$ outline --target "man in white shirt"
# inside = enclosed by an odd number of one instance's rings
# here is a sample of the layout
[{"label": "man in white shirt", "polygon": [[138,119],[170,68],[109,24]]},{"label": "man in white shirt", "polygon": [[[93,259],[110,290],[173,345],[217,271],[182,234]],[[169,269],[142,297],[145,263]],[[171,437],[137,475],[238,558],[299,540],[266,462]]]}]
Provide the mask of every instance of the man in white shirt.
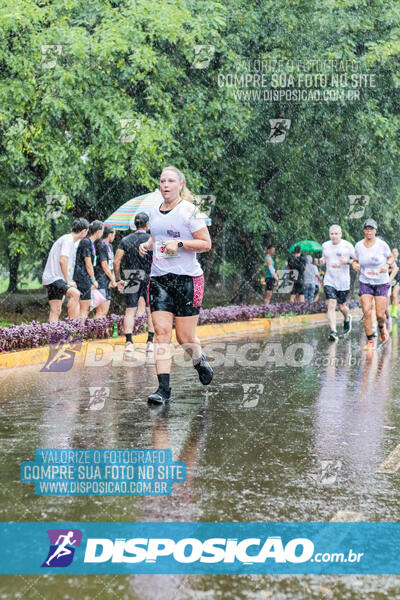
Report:
[{"label": "man in white shirt", "polygon": [[42,279],[43,286],[47,286],[50,309],[49,322],[58,322],[65,296],[69,298],[67,310],[69,318],[79,318],[79,302],[80,294],[72,278],[75,264],[76,249],[81,239],[85,237],[88,230],[89,224],[86,219],[80,218],[74,220],[71,233],[61,236],[53,245],[50,251],[43,274]]},{"label": "man in white shirt", "polygon": [[336,324],[336,308],[337,304],[344,317],[344,334],[350,333],[351,327],[351,316],[348,308],[345,303],[350,289],[350,278],[349,267],[355,255],[355,251],[353,245],[349,242],[342,239],[342,231],[340,225],[332,225],[329,231],[330,237],[330,241],[325,242],[322,247],[323,251],[320,263],[326,265],[326,273],[324,279],[324,290],[328,303],[328,320],[331,328],[329,338],[332,342],[338,339]]}]

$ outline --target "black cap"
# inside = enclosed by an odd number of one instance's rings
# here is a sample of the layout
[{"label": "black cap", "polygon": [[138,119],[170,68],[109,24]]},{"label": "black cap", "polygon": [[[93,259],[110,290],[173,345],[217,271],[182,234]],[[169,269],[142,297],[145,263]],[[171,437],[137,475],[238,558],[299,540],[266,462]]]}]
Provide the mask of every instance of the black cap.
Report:
[{"label": "black cap", "polygon": [[139,212],[141,213],[136,214],[134,221],[136,227],[142,226],[146,224],[149,220],[149,218],[148,214],[144,212]]},{"label": "black cap", "polygon": [[368,218],[364,223],[363,228],[370,227],[376,229],[377,229],[377,224],[375,220],[371,218]]}]

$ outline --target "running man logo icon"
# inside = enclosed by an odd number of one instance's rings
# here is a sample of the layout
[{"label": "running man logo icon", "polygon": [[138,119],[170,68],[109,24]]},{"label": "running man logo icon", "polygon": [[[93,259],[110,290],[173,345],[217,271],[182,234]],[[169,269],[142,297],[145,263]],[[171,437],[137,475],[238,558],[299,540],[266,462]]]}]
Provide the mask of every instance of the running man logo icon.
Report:
[{"label": "running man logo icon", "polygon": [[242,384],[243,392],[243,398],[240,405],[240,408],[252,408],[258,406],[259,400],[263,393],[264,389],[264,384]]},{"label": "running man logo icon", "polygon": [[55,67],[57,63],[58,58],[62,53],[62,45],[41,45],[41,52],[42,56],[41,67],[43,69],[51,69]]},{"label": "running man logo icon", "polygon": [[65,209],[67,202],[67,196],[63,195],[46,195],[46,211],[45,215],[47,220],[54,220],[60,217],[62,213],[63,209]]},{"label": "running man logo icon", "polygon": [[347,217],[350,219],[359,219],[364,216],[365,210],[369,203],[370,197],[367,195],[348,195],[349,203],[349,211]]},{"label": "running man logo icon", "polygon": [[89,401],[88,410],[97,411],[103,409],[106,400],[110,394],[110,387],[89,387],[90,398]]},{"label": "running man logo icon", "polygon": [[297,281],[299,273],[296,269],[281,269],[276,271],[278,278],[278,284],[276,289],[276,293],[286,294],[292,292],[293,283]]},{"label": "running man logo icon", "polygon": [[194,208],[191,219],[205,219],[206,217],[210,217],[211,212],[216,202],[216,196],[211,194],[206,195],[201,195],[195,196],[195,200],[193,204]]},{"label": "running man logo icon", "polygon": [[69,370],[73,367],[76,352],[81,349],[82,342],[80,340],[75,342],[60,342],[57,344],[50,344],[49,357],[41,372],[65,372]]},{"label": "running man logo icon", "polygon": [[267,141],[269,143],[280,143],[284,141],[289,130],[291,125],[291,119],[286,119],[281,118],[277,119],[269,119],[270,127],[270,133],[269,137]]},{"label": "running man logo icon", "polygon": [[131,119],[126,119],[120,118],[120,132],[119,143],[130,143],[134,141],[138,132],[141,127],[141,121],[138,119],[129,118]]},{"label": "running man logo icon", "polygon": [[194,60],[190,68],[197,69],[206,69],[209,65],[214,56],[215,52],[215,47],[212,45],[195,45],[194,48],[195,55]]},{"label": "running man logo icon", "polygon": [[[204,393],[205,393],[204,402],[204,406],[208,406],[209,400],[210,397],[213,396],[214,392],[210,392],[207,388]],[[201,392],[202,397],[203,396],[203,392]]]},{"label": "running man logo icon", "polygon": [[74,556],[75,550],[74,546],[78,548],[81,544],[82,538],[82,533],[80,530],[70,529],[52,529],[47,531],[50,543],[50,546],[48,554],[44,562],[41,566],[45,568],[66,567],[72,563]]},{"label": "running man logo icon", "polygon": [[337,480],[340,471],[343,463],[339,460],[321,460],[320,465],[320,471],[318,479],[318,483],[325,485],[333,485]]},{"label": "running man logo icon", "polygon": [[146,278],[146,273],[143,269],[136,270],[126,269],[123,271],[124,279],[126,282],[124,289],[124,294],[134,294],[138,292],[140,288],[141,284]]}]

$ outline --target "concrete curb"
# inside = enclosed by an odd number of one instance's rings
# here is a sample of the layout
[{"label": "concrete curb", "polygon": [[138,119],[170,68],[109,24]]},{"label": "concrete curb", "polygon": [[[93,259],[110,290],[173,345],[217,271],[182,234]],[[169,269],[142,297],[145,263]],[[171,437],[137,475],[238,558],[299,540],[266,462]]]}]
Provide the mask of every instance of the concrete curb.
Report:
[{"label": "concrete curb", "polygon": [[[327,313],[317,313],[306,315],[300,315],[289,317],[280,317],[271,319],[265,318],[259,318],[246,321],[200,325],[197,329],[197,336],[202,339],[209,339],[231,334],[264,332],[279,329],[315,324],[323,324],[327,322]],[[49,357],[49,346],[0,354],[0,370],[46,363]],[[115,346],[124,344],[126,338],[122,336],[117,338],[108,338],[82,342],[80,350],[74,350],[76,358],[86,356],[88,350],[94,354],[96,346],[100,348],[102,352],[113,351]],[[135,336],[135,343],[142,344],[146,342],[147,334],[143,333]],[[350,311],[354,315],[361,314],[360,309]],[[173,340],[175,340],[175,332],[173,332]]]}]

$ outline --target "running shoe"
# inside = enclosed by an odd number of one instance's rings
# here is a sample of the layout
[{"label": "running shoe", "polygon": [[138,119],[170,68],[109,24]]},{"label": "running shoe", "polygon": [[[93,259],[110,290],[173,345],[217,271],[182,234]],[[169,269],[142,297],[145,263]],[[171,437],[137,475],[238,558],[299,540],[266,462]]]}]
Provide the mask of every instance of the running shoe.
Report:
[{"label": "running shoe", "polygon": [[380,334],[380,341],[383,343],[387,342],[389,338],[388,332],[387,331],[385,327],[381,327],[379,332]]},{"label": "running shoe", "polygon": [[375,349],[375,345],[373,340],[368,340],[366,345],[364,346],[364,350],[373,350]]},{"label": "running shoe", "polygon": [[126,342],[125,347],[124,353],[133,353],[134,351],[134,346],[132,342]]},{"label": "running shoe", "polygon": [[153,342],[149,342],[151,341],[147,342],[146,351],[147,352],[154,352],[154,346]]},{"label": "running shoe", "polygon": [[200,382],[204,385],[210,384],[213,378],[213,371],[204,353],[202,353],[201,358],[193,361],[193,366],[198,372]]},{"label": "running shoe", "polygon": [[344,328],[343,330],[344,334],[348,334],[351,331],[352,327],[352,317],[349,313],[347,321],[344,322]]},{"label": "running shoe", "polygon": [[169,401],[171,400],[171,389],[170,387],[167,393],[164,388],[159,387],[156,392],[148,396],[148,402],[156,404],[164,404]]},{"label": "running shoe", "polygon": [[338,339],[338,335],[336,331],[331,331],[329,335],[329,340],[332,341],[337,341]]}]

